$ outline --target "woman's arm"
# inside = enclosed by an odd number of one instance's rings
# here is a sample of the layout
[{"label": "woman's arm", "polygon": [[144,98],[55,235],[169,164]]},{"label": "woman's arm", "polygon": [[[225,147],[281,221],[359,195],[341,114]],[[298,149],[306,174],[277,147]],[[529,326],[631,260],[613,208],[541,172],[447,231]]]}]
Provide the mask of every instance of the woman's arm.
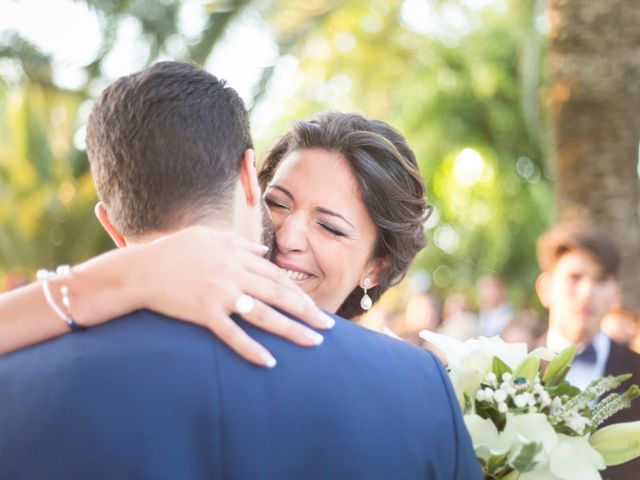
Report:
[{"label": "woman's arm", "polygon": [[[259,365],[271,366],[275,363],[269,352],[244,332],[229,316],[234,313],[236,299],[244,293],[254,297],[255,305],[251,312],[242,316],[245,320],[303,346],[318,345],[323,339],[318,333],[276,311],[272,306],[286,311],[317,328],[331,328],[334,320],[322,313],[305,294],[275,266],[261,256],[262,248],[234,234],[216,231],[205,227],[191,227],[146,245],[128,247],[108,252],[72,268],[70,277],[63,280],[53,280],[50,285],[57,302],[62,305],[59,291],[61,284],[69,287],[71,312],[75,321],[82,326],[91,327],[136,310],[145,308],[208,328],[244,358]],[[45,300],[40,283],[31,285],[0,295],[0,355],[68,333],[68,327],[53,311]]]}]

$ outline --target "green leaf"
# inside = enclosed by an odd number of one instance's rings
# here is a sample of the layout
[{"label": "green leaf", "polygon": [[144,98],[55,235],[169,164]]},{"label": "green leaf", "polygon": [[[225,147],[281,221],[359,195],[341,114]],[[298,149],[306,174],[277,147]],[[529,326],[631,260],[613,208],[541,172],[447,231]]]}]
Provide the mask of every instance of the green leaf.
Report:
[{"label": "green leaf", "polygon": [[546,389],[552,397],[567,395],[571,398],[579,394],[580,393],[580,389],[566,382],[561,382],[560,384],[546,387]]},{"label": "green leaf", "polygon": [[526,378],[530,382],[532,382],[538,373],[539,369],[540,361],[537,357],[532,356],[528,356],[516,369],[513,373],[514,377],[522,377]]},{"label": "green leaf", "polygon": [[537,464],[535,460],[536,455],[542,450],[542,444],[538,442],[532,442],[523,446],[517,456],[510,461],[510,465],[516,470],[523,473],[533,470]]},{"label": "green leaf", "polygon": [[546,383],[548,382],[553,383],[560,383],[566,374],[576,354],[576,349],[574,345],[571,345],[559,353],[548,365],[544,372],[542,380]]},{"label": "green leaf", "polygon": [[492,364],[492,371],[496,376],[499,382],[500,382],[504,373],[510,373],[512,372],[511,368],[498,357],[494,357]]}]

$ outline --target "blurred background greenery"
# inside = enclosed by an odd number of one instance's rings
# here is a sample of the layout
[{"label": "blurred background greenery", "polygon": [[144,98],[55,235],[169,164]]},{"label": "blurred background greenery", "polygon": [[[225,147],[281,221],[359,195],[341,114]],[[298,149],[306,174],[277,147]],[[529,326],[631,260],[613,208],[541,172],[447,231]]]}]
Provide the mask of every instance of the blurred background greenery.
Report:
[{"label": "blurred background greenery", "polygon": [[[535,240],[556,217],[557,198],[555,155],[559,143],[553,126],[554,98],[563,93],[558,103],[571,98],[556,87],[559,77],[549,72],[549,53],[565,19],[585,13],[566,11],[562,1],[522,0],[304,0],[168,0],[0,1],[0,108],[0,279],[19,268],[29,278],[37,267],[77,262],[112,246],[93,216],[94,194],[83,144],[83,129],[92,101],[109,82],[162,58],[193,59],[238,89],[251,110],[256,143],[262,154],[293,119],[306,118],[321,110],[359,111],[390,123],[407,136],[419,158],[435,213],[426,225],[430,244],[416,261],[416,269],[429,273],[427,281],[438,294],[454,290],[470,291],[479,276],[497,272],[509,283],[513,302],[520,306],[535,305]],[[623,160],[632,167],[637,191],[638,122],[627,127],[635,136],[635,150]],[[625,219],[633,232],[638,220],[636,191],[626,200],[634,217]],[[628,256],[638,267],[638,247]],[[607,211],[590,211],[596,218],[607,218]],[[597,178],[583,188],[595,189]]]}]

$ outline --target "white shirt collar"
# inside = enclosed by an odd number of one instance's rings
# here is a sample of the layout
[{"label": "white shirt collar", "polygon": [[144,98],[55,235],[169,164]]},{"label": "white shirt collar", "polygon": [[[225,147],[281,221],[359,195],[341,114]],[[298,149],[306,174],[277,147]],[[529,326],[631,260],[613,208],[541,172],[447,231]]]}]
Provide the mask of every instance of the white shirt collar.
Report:
[{"label": "white shirt collar", "polygon": [[[611,342],[609,338],[605,333],[601,331],[592,339],[591,343],[596,353],[596,361],[595,365],[586,363],[575,359],[567,378],[570,382],[580,388],[585,388],[591,381],[603,376],[611,347]],[[553,351],[558,352],[572,344],[558,331],[550,328],[547,334],[547,346]],[[584,345],[580,345],[578,352],[580,352],[584,349]]]}]

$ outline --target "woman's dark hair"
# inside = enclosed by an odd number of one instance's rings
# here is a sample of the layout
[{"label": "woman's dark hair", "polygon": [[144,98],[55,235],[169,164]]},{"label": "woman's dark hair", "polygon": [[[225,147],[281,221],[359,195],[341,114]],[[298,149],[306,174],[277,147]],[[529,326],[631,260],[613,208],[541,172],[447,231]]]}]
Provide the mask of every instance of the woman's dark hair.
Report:
[{"label": "woman's dark hair", "polygon": [[[419,170],[415,155],[402,135],[384,122],[370,119],[358,114],[329,112],[320,114],[311,120],[296,122],[288,133],[279,140],[265,158],[259,176],[261,187],[265,189],[283,158],[293,151],[316,148],[340,154],[347,160],[359,186],[361,198],[369,215],[376,227],[378,233],[371,259],[385,259],[384,267],[377,277],[378,285],[367,292],[374,302],[390,287],[402,279],[415,256],[426,244],[423,224],[431,210],[426,201],[424,182]],[[343,317],[352,318],[363,313],[359,303],[364,292],[357,286],[348,296],[336,313]]]}]

